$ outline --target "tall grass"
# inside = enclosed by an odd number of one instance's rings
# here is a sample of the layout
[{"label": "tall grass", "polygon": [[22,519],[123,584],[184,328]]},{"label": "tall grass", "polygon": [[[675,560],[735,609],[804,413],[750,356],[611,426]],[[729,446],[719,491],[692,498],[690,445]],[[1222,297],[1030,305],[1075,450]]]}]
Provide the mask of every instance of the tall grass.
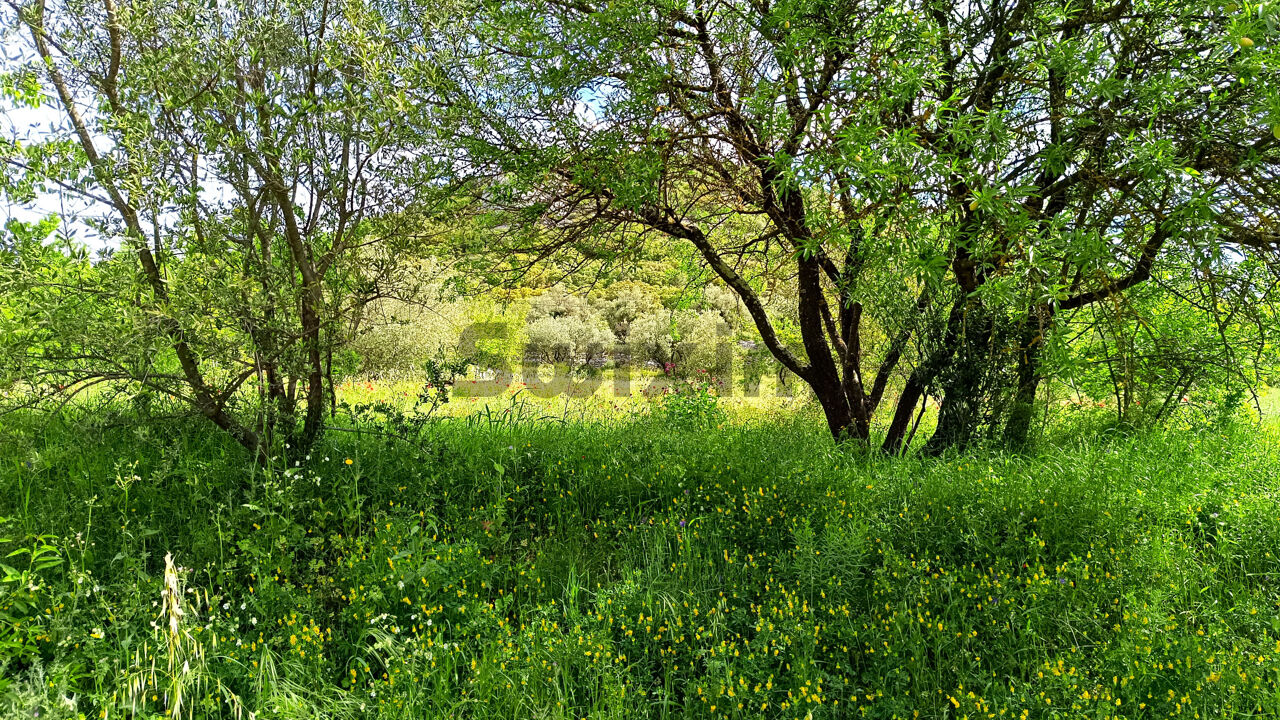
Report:
[{"label": "tall grass", "polygon": [[183,420],[145,419],[122,412],[62,419],[6,418],[0,448],[0,554],[7,555],[0,619],[5,714],[50,717],[388,717],[421,718],[1268,717],[1280,712],[1280,440],[1275,427],[1223,424],[1148,431],[1053,434],[1034,454],[973,453],[945,459],[889,458],[831,445],[820,424],[803,413],[696,422],[686,412],[587,421],[517,412],[428,424],[411,440],[375,432],[331,433],[302,466],[257,468],[221,436]]}]

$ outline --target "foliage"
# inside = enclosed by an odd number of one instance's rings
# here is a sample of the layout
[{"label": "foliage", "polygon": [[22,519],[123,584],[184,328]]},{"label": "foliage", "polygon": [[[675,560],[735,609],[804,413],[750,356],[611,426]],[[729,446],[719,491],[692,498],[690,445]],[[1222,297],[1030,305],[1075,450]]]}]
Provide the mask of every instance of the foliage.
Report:
[{"label": "foliage", "polygon": [[724,384],[701,370],[689,378],[677,381],[670,387],[666,389],[657,407],[658,416],[667,424],[678,428],[697,429],[708,429],[724,423],[725,417],[717,402],[717,396]]},{"label": "foliage", "polygon": [[[336,405],[335,375],[411,373],[442,344],[426,306],[488,288],[504,310],[534,296],[527,322],[484,334],[476,358],[500,373],[524,357],[598,369],[624,347],[639,363],[724,373],[729,338],[757,343],[772,355],[779,378],[797,377],[812,390],[834,438],[865,443],[889,418],[882,449],[901,453],[930,403],[941,409],[925,447],[935,454],[983,441],[1022,446],[1055,381],[1080,382],[1091,357],[1133,369],[1135,354],[1164,359],[1125,377],[1119,401],[1126,416],[1137,384],[1176,396],[1192,354],[1222,369],[1212,380],[1227,395],[1258,392],[1273,361],[1277,251],[1275,178],[1280,162],[1280,94],[1264,78],[1277,73],[1276,3],[1126,1],[1102,7],[1052,0],[975,4],[796,2],[720,6],[663,0],[345,3],[342,10],[241,0],[217,7],[180,2],[168,7],[76,0],[10,6],[17,51],[0,70],[5,107],[58,113],[65,122],[0,145],[0,188],[12,202],[32,207],[55,197],[88,206],[59,220],[65,234],[88,222],[115,253],[96,263],[48,224],[11,224],[0,291],[7,331],[2,381],[34,391],[23,399],[50,407],[90,388],[180,399],[263,459],[282,446],[303,455]],[[1195,352],[1139,350],[1133,320],[1154,308],[1195,325]],[[453,329],[469,356],[470,329]]]},{"label": "foliage", "polygon": [[530,357],[562,362],[579,360],[585,364],[602,357],[614,348],[615,340],[604,317],[584,298],[559,291],[550,291],[531,300],[526,333],[528,340],[526,351]]},{"label": "foliage", "polygon": [[[1280,143],[1271,131],[1280,112],[1274,85],[1253,80],[1276,70],[1275,3],[1226,7],[1214,2],[1169,3],[1158,0],[1098,7],[1048,0],[982,5],[808,3],[709,5],[631,0],[604,5],[525,0],[478,4],[437,105],[424,106],[412,120],[469,159],[462,180],[475,188],[477,219],[494,237],[491,272],[520,278],[541,262],[569,275],[589,266],[609,272],[658,243],[683,245],[737,295],[775,359],[812,387],[834,437],[867,440],[890,379],[902,383],[884,449],[900,452],[917,409],[932,396],[941,400],[942,417],[927,445],[935,453],[989,436],[1024,443],[1041,381],[1060,370],[1043,358],[1055,336],[1077,334],[1060,316],[1126,293],[1165,273],[1185,286],[1242,261],[1276,264],[1278,244],[1270,215]],[[797,351],[766,304],[779,287],[794,300]],[[1232,296],[1233,310],[1250,315],[1273,294],[1275,276],[1258,275],[1251,293]]]},{"label": "foliage", "polygon": [[[57,115],[44,129],[0,139],[0,195],[28,212],[56,199],[75,209],[38,221],[9,220],[0,234],[0,716],[171,718],[885,718],[1270,717],[1280,705],[1280,438],[1274,424],[1247,424],[1277,374],[1280,147],[1280,5],[1188,0],[921,2],[626,0],[500,0],[313,3],[40,1],[7,3],[0,101],[13,116]],[[769,405],[729,398],[741,359],[749,392],[772,370],[789,402]],[[95,257],[82,240],[87,227],[106,245]],[[788,376],[813,392],[792,399]]]},{"label": "foliage", "polygon": [[[1090,331],[1078,344],[1062,371],[1071,384],[1095,401],[1107,400],[1120,421],[1139,424],[1159,422],[1185,409],[1225,418],[1242,409],[1245,399],[1256,406],[1258,397],[1254,389],[1272,379],[1277,363],[1275,349],[1268,337],[1275,322],[1271,307],[1263,305],[1250,312],[1239,312],[1240,304],[1229,300],[1229,292],[1252,292],[1252,284],[1221,275],[1211,284],[1223,289],[1215,293],[1209,283],[1180,288],[1184,302],[1154,288],[1129,294],[1123,301],[1095,305],[1082,325]],[[1237,274],[1249,271],[1247,264],[1236,267]]]},{"label": "foliage", "polygon": [[415,144],[404,133],[389,132],[396,102],[376,95],[377,79],[348,53],[353,44],[363,42],[369,17],[358,4],[333,14],[298,5],[284,9],[262,3],[131,5],[74,0],[66,4],[11,4],[15,52],[4,68],[41,91],[7,98],[9,104],[37,102],[60,119],[45,132],[4,146],[4,189],[9,200],[23,204],[54,193],[89,207],[77,219],[92,226],[114,252],[94,265],[81,247],[71,249],[72,266],[41,242],[29,238],[15,244],[0,290],[22,306],[6,359],[6,376],[58,401],[99,385],[163,394],[183,401],[261,458],[286,446],[303,454],[319,434],[324,408],[332,406],[334,363],[364,302],[400,292],[404,278],[395,262],[420,249],[422,218],[430,203],[432,159],[410,160]]}]

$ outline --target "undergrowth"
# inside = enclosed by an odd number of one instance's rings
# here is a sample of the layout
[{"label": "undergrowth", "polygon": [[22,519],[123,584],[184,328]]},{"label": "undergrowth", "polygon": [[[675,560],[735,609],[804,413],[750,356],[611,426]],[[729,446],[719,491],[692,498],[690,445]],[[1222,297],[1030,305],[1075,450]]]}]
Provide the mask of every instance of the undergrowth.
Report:
[{"label": "undergrowth", "polygon": [[1280,713],[1280,439],[1274,429],[1232,425],[1110,434],[1043,444],[1034,454],[969,454],[945,459],[890,458],[832,445],[810,418],[717,424],[681,424],[675,413],[612,423],[546,419],[427,423],[418,435],[331,432],[308,460],[294,467],[257,468],[221,436],[187,421],[96,416],[53,420],[11,415],[0,430],[0,574],[0,708],[9,717],[160,717],[632,718],[1263,717]]}]

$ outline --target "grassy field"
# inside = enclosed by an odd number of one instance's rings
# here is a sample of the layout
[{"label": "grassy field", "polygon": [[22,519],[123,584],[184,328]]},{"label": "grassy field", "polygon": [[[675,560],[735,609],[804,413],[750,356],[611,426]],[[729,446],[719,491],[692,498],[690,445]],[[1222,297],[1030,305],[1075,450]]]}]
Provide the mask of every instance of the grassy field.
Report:
[{"label": "grassy field", "polygon": [[[669,394],[686,392],[695,387],[709,388],[717,397],[718,411],[734,421],[746,421],[802,411],[812,402],[812,392],[794,376],[784,385],[771,373],[749,388],[740,374],[730,382],[699,375],[689,378],[668,377],[652,370],[629,372],[607,367],[591,378],[561,367],[520,370],[509,374],[475,373],[459,379],[451,391],[451,401],[437,409],[436,416],[457,418],[466,416],[504,414],[525,419],[545,419],[610,422],[618,418],[647,414]],[[411,408],[422,384],[421,378],[379,381],[347,379],[337,391],[341,399],[353,405],[385,403],[402,408]]]},{"label": "grassy field", "polygon": [[[0,424],[0,574],[0,713],[6,717],[697,718],[1168,718],[1273,717],[1280,713],[1280,431],[1275,425],[1197,424],[1144,433],[1107,430],[1049,436],[1032,455],[976,454],[938,460],[884,458],[832,446],[813,413],[798,403],[751,403],[630,415],[605,398],[597,411],[552,413],[555,397],[518,410],[507,392],[479,413],[460,397],[445,411],[456,419],[427,423],[412,434],[331,432],[301,467],[255,468],[234,445],[199,424],[109,408],[56,421],[11,415]],[[402,387],[348,386],[354,404],[404,397]]]}]

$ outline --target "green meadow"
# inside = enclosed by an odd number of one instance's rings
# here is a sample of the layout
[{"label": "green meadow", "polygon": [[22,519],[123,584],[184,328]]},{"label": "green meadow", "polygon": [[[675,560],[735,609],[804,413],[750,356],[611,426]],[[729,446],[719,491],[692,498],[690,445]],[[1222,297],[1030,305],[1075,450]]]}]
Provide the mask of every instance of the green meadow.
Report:
[{"label": "green meadow", "polygon": [[532,412],[461,412],[394,437],[372,422],[365,433],[329,433],[300,467],[257,466],[226,438],[188,421],[107,408],[57,417],[9,416],[2,429],[4,593],[0,611],[6,717],[701,718],[1269,717],[1280,707],[1280,436],[1274,424],[1204,424],[1125,432],[1082,410],[1032,453],[975,452],[943,458],[893,458],[828,443],[811,409],[680,414],[658,402],[647,413],[581,420]]}]

